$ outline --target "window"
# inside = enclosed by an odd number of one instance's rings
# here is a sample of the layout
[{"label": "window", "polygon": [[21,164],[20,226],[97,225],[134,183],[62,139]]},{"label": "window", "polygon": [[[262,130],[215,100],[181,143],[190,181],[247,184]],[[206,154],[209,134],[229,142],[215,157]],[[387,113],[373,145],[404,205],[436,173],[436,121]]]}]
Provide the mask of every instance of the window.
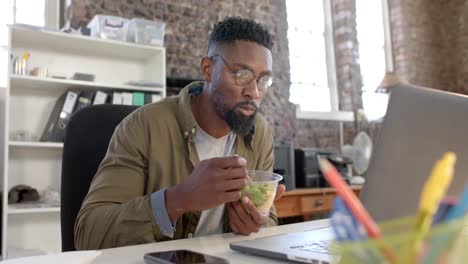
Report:
[{"label": "window", "polygon": [[44,27],[45,25],[45,0],[15,0],[16,4],[15,5],[15,23],[20,23]]},{"label": "window", "polygon": [[328,77],[326,47],[331,43],[327,43],[324,12],[324,2],[320,0],[308,1],[287,0],[288,38],[289,42],[290,70],[291,81],[290,96],[290,101],[296,104],[304,111],[310,111],[329,112],[332,110]]},{"label": "window", "polygon": [[[287,11],[291,85],[290,94],[290,102],[297,104],[298,110],[296,114],[298,118],[334,120],[341,121],[354,121],[354,113],[339,111],[338,93],[337,88],[333,37],[331,0],[318,0],[308,1],[286,0]],[[375,120],[380,118],[385,114],[388,98],[387,94],[378,94],[374,92],[383,77],[386,70],[392,71],[392,66],[385,65],[391,63],[391,51],[390,46],[388,17],[382,8],[382,2],[378,0],[374,1],[356,0],[356,14],[360,62],[363,85],[363,99],[364,109],[369,120]],[[386,4],[386,0],[381,0]]]},{"label": "window", "polygon": [[[7,25],[17,23],[27,24],[41,27],[46,25],[46,5],[51,6],[53,11],[57,6],[58,1],[44,0],[1,0],[0,3],[0,87],[6,87],[7,83],[7,77],[9,57],[8,52],[8,29]],[[57,14],[52,14],[52,11],[50,15],[56,17]]]},{"label": "window", "polygon": [[353,112],[339,112],[339,107],[336,80],[336,72],[334,51],[331,0],[300,1],[294,0],[286,0],[287,11],[291,85],[290,94],[290,102],[297,104],[296,118],[348,121],[353,121]]},{"label": "window", "polygon": [[375,93],[376,89],[382,80],[386,71],[386,64],[385,25],[388,21],[384,14],[382,7],[382,1],[356,0],[357,35],[359,46],[359,53],[361,74],[363,85],[362,90],[363,92],[362,97],[364,110],[369,121],[382,118],[385,114],[389,95],[381,93]]}]

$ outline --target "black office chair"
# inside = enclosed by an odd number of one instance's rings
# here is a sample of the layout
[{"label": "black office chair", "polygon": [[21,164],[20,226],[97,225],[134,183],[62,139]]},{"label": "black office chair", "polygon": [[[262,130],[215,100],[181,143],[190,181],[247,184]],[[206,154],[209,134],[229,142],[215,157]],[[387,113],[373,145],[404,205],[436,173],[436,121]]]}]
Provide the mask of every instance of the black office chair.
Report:
[{"label": "black office chair", "polygon": [[128,115],[137,108],[137,106],[119,105],[93,105],[82,109],[73,115],[67,125],[63,150],[61,184],[61,225],[62,251],[75,251],[74,238],[74,223],[81,206],[82,202],[88,191],[91,182],[95,174],[100,163],[104,157],[107,150],[110,139],[117,125]]}]

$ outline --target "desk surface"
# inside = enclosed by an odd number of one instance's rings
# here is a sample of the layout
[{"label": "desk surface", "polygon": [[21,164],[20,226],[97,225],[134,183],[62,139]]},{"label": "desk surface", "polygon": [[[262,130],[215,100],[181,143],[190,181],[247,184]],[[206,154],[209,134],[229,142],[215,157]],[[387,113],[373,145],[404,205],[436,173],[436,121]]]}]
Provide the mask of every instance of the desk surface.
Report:
[{"label": "desk surface", "polygon": [[[318,220],[294,224],[272,227],[261,229],[259,233],[248,236],[235,235],[231,233],[195,238],[184,239],[164,242],[125,247],[103,250],[101,255],[97,257],[93,264],[115,263],[144,264],[143,255],[148,252],[181,249],[190,249],[194,251],[221,257],[226,259],[231,263],[254,263],[258,264],[267,263],[285,263],[280,261],[276,261],[266,258],[247,255],[234,251],[229,248],[229,243],[231,242],[252,239],[256,238],[281,234],[297,232],[326,227],[329,225],[328,220]],[[316,239],[322,239],[318,237]]]}]

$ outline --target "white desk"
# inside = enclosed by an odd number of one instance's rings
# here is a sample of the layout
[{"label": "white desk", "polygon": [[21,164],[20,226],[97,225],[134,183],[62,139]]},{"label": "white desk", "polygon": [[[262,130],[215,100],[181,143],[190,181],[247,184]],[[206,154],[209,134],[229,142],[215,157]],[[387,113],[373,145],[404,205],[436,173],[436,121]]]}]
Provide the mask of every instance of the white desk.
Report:
[{"label": "white desk", "polygon": [[[279,261],[274,261],[267,258],[252,256],[240,253],[229,248],[229,243],[231,242],[281,234],[290,233],[326,227],[329,225],[327,220],[319,220],[301,223],[272,227],[262,229],[259,233],[253,234],[249,236],[245,236],[230,234],[225,234],[178,240],[156,243],[102,250],[102,254],[92,263],[94,264],[115,263],[144,264],[143,255],[148,252],[181,249],[190,249],[194,251],[221,257],[226,259],[231,263],[253,263],[257,264],[268,263],[284,263]],[[321,239],[320,237],[312,239]]]}]

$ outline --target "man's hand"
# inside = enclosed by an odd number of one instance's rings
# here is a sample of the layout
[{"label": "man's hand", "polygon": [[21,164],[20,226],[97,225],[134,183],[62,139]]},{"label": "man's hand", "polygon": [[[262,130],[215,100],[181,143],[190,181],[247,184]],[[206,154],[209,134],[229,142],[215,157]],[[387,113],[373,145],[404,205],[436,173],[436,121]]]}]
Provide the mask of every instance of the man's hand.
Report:
[{"label": "man's hand", "polygon": [[[231,229],[236,233],[245,235],[249,235],[254,232],[258,232],[261,226],[265,225],[269,218],[269,213],[265,215],[260,213],[251,200],[247,197],[243,197],[242,201],[237,201],[229,203],[226,206],[228,211],[230,222]],[[275,200],[279,200],[285,191],[285,185],[279,184],[276,191]]]},{"label": "man's hand", "polygon": [[283,184],[279,184],[277,187],[276,191],[275,200],[275,201],[281,198],[286,190],[286,186]]},{"label": "man's hand", "polygon": [[241,190],[246,186],[246,160],[236,155],[228,157],[207,159],[200,162],[189,177],[182,183],[166,190],[166,206],[171,222],[187,211],[200,211],[215,207],[222,204],[232,202],[238,200],[241,194]]}]

